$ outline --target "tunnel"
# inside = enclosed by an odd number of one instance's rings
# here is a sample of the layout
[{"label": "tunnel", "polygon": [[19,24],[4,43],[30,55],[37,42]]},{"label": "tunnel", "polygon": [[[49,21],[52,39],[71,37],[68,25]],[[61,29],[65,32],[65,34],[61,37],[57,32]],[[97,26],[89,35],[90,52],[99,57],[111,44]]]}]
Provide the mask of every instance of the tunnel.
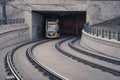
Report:
[{"label": "tunnel", "polygon": [[80,36],[82,34],[82,30],[84,26],[84,25],[86,22],[86,11],[32,11],[32,24],[34,25],[38,24],[37,29],[37,33],[38,37],[43,36],[41,37],[45,37],[45,31],[46,19],[49,18],[57,18],[59,21],[59,26],[60,34],[61,36],[65,35]]}]

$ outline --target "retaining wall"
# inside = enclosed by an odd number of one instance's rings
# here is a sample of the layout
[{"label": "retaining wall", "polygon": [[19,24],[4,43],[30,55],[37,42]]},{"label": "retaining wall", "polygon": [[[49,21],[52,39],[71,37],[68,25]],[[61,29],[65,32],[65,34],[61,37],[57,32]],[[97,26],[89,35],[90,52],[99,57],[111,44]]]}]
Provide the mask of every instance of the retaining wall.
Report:
[{"label": "retaining wall", "polygon": [[19,25],[15,24],[13,25],[4,25],[0,26],[0,49],[4,49],[5,47],[9,47],[9,46],[17,44],[23,42],[30,41],[29,30],[29,26],[28,28],[27,24],[21,24]]},{"label": "retaining wall", "polygon": [[105,54],[106,55],[107,55],[118,58],[120,59],[120,41],[108,39],[106,38],[97,37],[91,34],[87,33],[83,30],[82,33],[82,35],[80,43],[82,46],[86,46],[90,48],[92,48],[92,49]]}]

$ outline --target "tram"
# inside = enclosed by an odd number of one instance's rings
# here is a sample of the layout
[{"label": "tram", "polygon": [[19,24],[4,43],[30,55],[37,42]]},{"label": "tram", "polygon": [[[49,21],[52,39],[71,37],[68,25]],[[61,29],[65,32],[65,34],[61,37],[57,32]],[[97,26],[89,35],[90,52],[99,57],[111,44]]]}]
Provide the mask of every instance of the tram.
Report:
[{"label": "tram", "polygon": [[59,26],[59,20],[57,19],[46,19],[46,38],[59,38],[60,37]]}]

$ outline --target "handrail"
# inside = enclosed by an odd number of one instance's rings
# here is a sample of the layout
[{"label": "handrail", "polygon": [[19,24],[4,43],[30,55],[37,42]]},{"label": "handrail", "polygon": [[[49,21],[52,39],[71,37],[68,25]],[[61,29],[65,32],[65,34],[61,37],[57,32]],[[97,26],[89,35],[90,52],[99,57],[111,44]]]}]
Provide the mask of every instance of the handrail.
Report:
[{"label": "handrail", "polygon": [[84,29],[85,33],[86,31],[87,33],[92,35],[96,37],[100,37],[104,39],[105,38],[110,39],[108,40],[114,39],[112,40],[120,41],[120,30],[115,30],[108,28],[101,27],[91,26],[91,27],[86,28],[88,29]]},{"label": "handrail", "polygon": [[95,36],[96,37],[100,37],[104,39],[105,38],[110,39],[108,40],[112,39],[115,40],[120,41],[120,23],[119,25],[120,21],[120,17],[116,18],[109,20],[99,23],[92,25],[84,25],[84,31],[90,34]]}]

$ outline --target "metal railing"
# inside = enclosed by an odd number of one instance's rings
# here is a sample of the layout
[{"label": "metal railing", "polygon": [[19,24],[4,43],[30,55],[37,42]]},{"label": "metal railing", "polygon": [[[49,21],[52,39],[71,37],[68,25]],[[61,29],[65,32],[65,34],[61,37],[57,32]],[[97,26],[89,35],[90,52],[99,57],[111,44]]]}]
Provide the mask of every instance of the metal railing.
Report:
[{"label": "metal railing", "polygon": [[115,40],[120,41],[120,29],[115,29],[103,27],[101,26],[102,27],[98,26],[100,27],[96,26],[87,26],[89,27],[85,27],[84,30],[86,32],[97,37],[105,38],[110,39],[111,39]]},{"label": "metal railing", "polygon": [[[19,18],[21,19],[9,19],[7,20],[7,24],[20,24],[25,23],[25,19],[23,18]],[[0,18],[0,25],[4,24],[3,23],[3,22]]]}]

